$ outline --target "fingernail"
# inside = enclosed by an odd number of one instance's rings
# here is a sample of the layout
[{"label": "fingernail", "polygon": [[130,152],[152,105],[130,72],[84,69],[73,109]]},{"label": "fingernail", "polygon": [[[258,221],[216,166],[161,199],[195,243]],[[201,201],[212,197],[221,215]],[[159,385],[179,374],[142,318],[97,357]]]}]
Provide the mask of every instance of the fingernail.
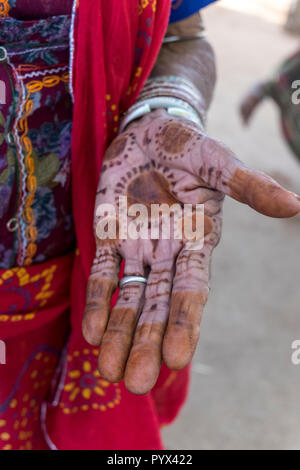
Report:
[{"label": "fingernail", "polygon": [[297,193],[291,192],[290,193],[291,195],[297,199],[297,201],[299,201],[300,203],[300,197]]}]

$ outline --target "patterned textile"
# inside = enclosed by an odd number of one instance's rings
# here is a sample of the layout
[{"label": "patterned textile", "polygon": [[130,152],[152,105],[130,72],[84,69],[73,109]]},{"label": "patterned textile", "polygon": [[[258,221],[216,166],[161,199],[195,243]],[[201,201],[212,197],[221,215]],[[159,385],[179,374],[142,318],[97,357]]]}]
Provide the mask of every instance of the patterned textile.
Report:
[{"label": "patterned textile", "polygon": [[0,17],[6,17],[8,16],[20,19],[29,20],[46,18],[50,16],[54,16],[66,14],[70,14],[71,12],[73,0],[0,0]]},{"label": "patterned textile", "polygon": [[0,326],[1,338],[5,338],[6,352],[6,365],[0,365],[0,449],[4,450],[17,449],[15,450],[47,449],[41,429],[41,406],[48,396],[60,358],[62,350],[66,343],[69,331],[70,283],[70,277],[74,257],[72,253],[62,257],[28,267],[18,267],[6,270],[0,270]]},{"label": "patterned textile", "polygon": [[58,316],[64,313],[70,306],[70,279],[74,256],[72,252],[63,256],[49,260],[46,262],[33,265],[29,267],[18,267],[0,270],[0,330],[1,338],[9,338],[18,336],[48,323]]},{"label": "patterned textile", "polygon": [[189,367],[179,372],[170,372],[164,365],[155,388],[149,394],[137,397],[128,392],[123,383],[111,384],[101,377],[97,368],[99,349],[91,347],[82,341],[77,348],[66,348],[70,325],[69,317],[70,299],[69,293],[73,256],[69,254],[43,263],[0,271],[0,331],[6,345],[6,365],[0,365],[0,449],[5,450],[74,449],[159,449],[163,448],[158,427],[171,421],[176,415],[186,395],[189,378]]},{"label": "patterned textile", "polygon": [[47,399],[63,347],[67,338],[69,327],[69,319],[66,314],[52,320],[47,324],[31,331],[6,339],[6,354],[10,365],[0,366],[0,450],[45,450],[50,449],[45,441],[42,431],[41,411],[43,402]]},{"label": "patterned textile", "polygon": [[[0,270],[0,305],[4,305],[0,315],[1,338],[7,344],[7,366],[0,366],[0,449],[159,449],[163,447],[160,436],[160,426],[174,420],[185,400],[188,388],[189,368],[176,372],[171,371],[163,365],[156,386],[148,395],[136,396],[127,391],[124,384],[109,384],[97,374],[97,348],[92,348],[82,339],[81,320],[85,303],[86,277],[94,250],[92,217],[96,188],[105,148],[118,132],[119,115],[133,103],[150,72],[159,52],[169,18],[170,4],[164,0],[109,0],[80,0],[70,45],[72,79],[67,72],[68,60],[66,46],[69,16],[60,16],[22,22],[13,18],[3,18],[0,31],[6,29],[2,44],[8,52],[8,60],[0,63],[12,85],[7,104],[18,109],[10,111],[3,107],[3,144],[14,149],[14,161],[8,170],[16,175],[14,191],[9,187],[6,170],[5,180],[11,199],[17,193],[15,212],[18,224],[14,234],[15,251],[8,259],[13,268]],[[58,232],[52,242],[44,243],[51,259],[37,263],[37,256],[45,254],[40,248],[39,229],[34,204],[40,187],[55,196],[58,187],[66,188],[63,171],[57,185],[56,179],[58,164],[48,172],[46,163],[40,176],[37,163],[55,152],[61,164],[71,161],[69,157],[63,158],[66,140],[48,138],[60,133],[49,127],[41,131],[49,107],[53,119],[45,121],[61,129],[61,124],[73,118],[72,161],[73,210],[76,216],[76,227],[81,249],[76,251],[74,267],[72,254],[56,257]],[[64,231],[65,238],[74,231],[61,228],[56,215],[56,226],[50,229]],[[69,83],[75,98],[73,116],[70,111]],[[70,325],[69,314],[70,306],[72,331],[66,348],[66,336]],[[44,208],[57,207],[49,195]],[[69,193],[67,189],[62,198],[69,205]],[[47,211],[39,219],[40,223],[47,219]],[[69,181],[69,168],[65,180]],[[73,281],[69,295],[71,276]],[[46,183],[42,178],[47,173]],[[72,239],[66,251],[72,246]],[[15,33],[9,36],[14,27]],[[37,55],[30,61],[33,53]],[[41,152],[45,147],[47,154]]]},{"label": "patterned textile", "polygon": [[69,92],[69,46],[70,16],[63,15],[41,20],[25,21],[9,18],[0,18],[0,45],[7,51],[8,59],[0,63],[0,79],[5,91],[5,97],[0,106],[0,269],[37,263],[68,252],[74,248],[75,238],[72,218],[70,156],[72,119],[72,104]]},{"label": "patterned textile", "polygon": [[[0,45],[8,51],[10,63],[0,64],[0,82],[6,91],[6,103],[0,101],[0,268],[7,268],[19,265],[42,262],[53,257],[61,255],[74,248],[75,239],[71,200],[70,155],[72,120],[72,106],[68,88],[68,78],[70,15],[74,0],[0,0]],[[173,4],[171,21],[177,21],[206,5],[207,1],[176,0]],[[24,147],[24,139],[30,139],[32,174],[36,179],[33,184],[35,189],[26,195],[26,151]],[[107,112],[111,122],[117,123],[118,114],[113,103]],[[152,1],[144,0],[140,2],[140,12],[149,7],[155,7]],[[24,122],[28,128],[25,136],[19,125]],[[136,51],[138,61],[143,50],[139,45]],[[29,105],[33,107],[28,116],[24,107]],[[32,82],[36,82],[33,91],[29,93]],[[51,86],[44,86],[51,81]],[[27,96],[23,96],[23,88]],[[150,35],[146,40],[151,41]]]}]

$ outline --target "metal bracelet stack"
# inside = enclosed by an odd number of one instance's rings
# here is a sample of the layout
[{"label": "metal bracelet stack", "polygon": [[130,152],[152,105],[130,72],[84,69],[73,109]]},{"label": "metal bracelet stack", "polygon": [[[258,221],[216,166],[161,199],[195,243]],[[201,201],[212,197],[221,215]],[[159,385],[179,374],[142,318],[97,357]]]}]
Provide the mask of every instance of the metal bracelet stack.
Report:
[{"label": "metal bracelet stack", "polygon": [[201,30],[203,31],[199,31],[199,32],[189,36],[182,36],[176,35],[166,36],[163,41],[163,44],[167,44],[174,43],[190,41],[202,39],[205,39],[207,36],[207,34],[205,30]]},{"label": "metal bracelet stack", "polygon": [[197,124],[204,132],[205,122],[205,108],[202,96],[199,91],[189,80],[173,76],[160,76],[162,77],[152,78],[147,81],[145,86],[140,95],[138,100],[128,111],[124,116],[121,122],[120,133],[124,131],[129,124],[135,120],[140,118],[156,109],[166,109],[169,114],[187,119]]}]

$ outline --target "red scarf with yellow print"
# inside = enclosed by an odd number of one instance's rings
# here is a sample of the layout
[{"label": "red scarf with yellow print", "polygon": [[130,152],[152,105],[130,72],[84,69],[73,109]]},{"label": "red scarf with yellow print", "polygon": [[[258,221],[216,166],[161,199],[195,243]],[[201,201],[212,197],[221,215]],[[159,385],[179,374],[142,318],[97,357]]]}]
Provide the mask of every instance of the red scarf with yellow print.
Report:
[{"label": "red scarf with yellow print", "polygon": [[[71,255],[36,265],[0,272],[0,280],[6,287],[0,291],[0,302],[6,302],[5,312],[16,302],[16,291],[24,281],[33,298],[38,299],[38,306],[27,305],[26,310],[21,305],[14,321],[7,321],[1,335],[5,338],[22,336],[23,346],[15,348],[15,361],[22,363],[20,377],[10,390],[11,392],[0,405],[0,417],[3,423],[14,418],[17,411],[22,415],[24,407],[30,411],[30,400],[28,407],[16,395],[26,397],[25,383],[36,380],[39,386],[44,382],[37,379],[30,370],[36,360],[55,360],[53,348],[44,349],[32,357],[30,342],[45,340],[35,337],[43,331],[46,336],[56,334],[46,329],[50,321],[61,316],[71,306],[71,333],[69,342],[53,380],[49,399],[42,409],[41,423],[47,446],[54,449],[162,449],[160,427],[172,421],[176,416],[186,397],[188,382],[189,368],[174,373],[163,365],[156,385],[152,391],[144,396],[136,396],[127,391],[123,383],[111,384],[101,379],[97,370],[98,349],[91,347],[82,339],[81,322],[85,306],[87,281],[95,252],[95,242],[93,232],[93,215],[96,192],[105,149],[118,133],[120,115],[134,103],[157,58],[167,26],[170,12],[170,0],[81,0],[73,12],[74,18],[71,40],[72,63],[70,69],[74,100],[72,157],[73,210],[77,235],[78,247],[74,263]],[[72,271],[71,299],[67,289]],[[5,437],[19,431],[9,430]],[[21,437],[28,438],[24,428]],[[34,413],[40,412],[36,406]]]}]

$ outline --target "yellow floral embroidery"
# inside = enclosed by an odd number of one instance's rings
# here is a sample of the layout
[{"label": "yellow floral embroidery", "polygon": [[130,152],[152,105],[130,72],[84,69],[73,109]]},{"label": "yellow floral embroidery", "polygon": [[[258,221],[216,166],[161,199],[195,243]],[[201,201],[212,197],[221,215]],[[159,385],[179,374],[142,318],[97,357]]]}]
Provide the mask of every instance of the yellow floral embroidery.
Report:
[{"label": "yellow floral embroidery", "polygon": [[[35,369],[30,375],[34,391],[40,390],[40,395],[34,399],[27,393],[18,396],[18,398],[12,398],[9,407],[13,412],[13,414],[9,414],[7,418],[0,418],[0,450],[31,450],[33,446],[32,442],[33,434],[32,427],[40,419],[40,409],[41,399],[49,388],[49,382],[54,373],[57,363],[57,359],[55,355],[49,355],[47,352],[41,351],[35,354],[34,360],[46,362],[48,367],[39,367],[39,370]],[[14,430],[11,432],[11,427]]]},{"label": "yellow floral embroidery", "polygon": [[142,14],[144,9],[149,5],[149,0],[140,0],[139,5],[139,15],[141,15]]},{"label": "yellow floral embroidery", "polygon": [[33,94],[40,91],[45,87],[49,88],[57,85],[61,82],[68,83],[69,79],[69,75],[66,71],[62,76],[53,75],[49,76],[45,76],[42,80],[35,80],[31,81],[25,85],[27,90],[27,96],[23,108],[23,115],[18,124],[18,128],[22,133],[20,140],[23,148],[25,151],[25,165],[27,173],[27,178],[26,185],[28,192],[23,213],[23,218],[26,224],[27,224],[25,232],[26,238],[28,242],[26,249],[26,255],[24,263],[25,267],[31,265],[37,250],[37,246],[36,241],[38,236],[38,232],[35,224],[35,220],[32,205],[34,201],[35,194],[37,187],[37,180],[35,174],[35,166],[34,159],[32,155],[33,150],[31,141],[28,136],[28,118],[32,113],[34,104],[32,98]]},{"label": "yellow floral embroidery", "polygon": [[[16,275],[18,279],[18,286],[21,287],[31,283],[35,283],[41,279],[43,283],[35,297],[35,300],[39,300],[39,304],[38,308],[45,306],[54,293],[51,289],[51,284],[57,267],[58,266],[54,264],[47,269],[46,269],[40,274],[30,277],[29,273],[25,267],[19,267],[10,269],[5,271],[0,278],[0,285],[4,283],[7,280]],[[9,321],[12,322],[16,322],[32,320],[36,317],[36,311],[35,311],[24,314],[8,315],[4,314],[0,315],[0,323]]]},{"label": "yellow floral embroidery", "polygon": [[[80,351],[74,351],[73,355],[68,356],[68,361],[72,362],[73,358],[79,356],[83,358],[82,362],[78,368],[70,370],[64,388],[66,399],[59,404],[64,414],[73,414],[79,411],[87,411],[90,409],[105,411],[113,408],[119,404],[121,399],[121,391],[118,384],[112,384],[105,380],[101,377],[98,370],[94,368],[91,359],[91,355],[97,357],[99,353],[98,349],[90,350],[85,348],[81,353],[77,354]],[[85,355],[89,357],[84,358]]]},{"label": "yellow floral embroidery", "polygon": [[140,16],[142,14],[144,9],[151,5],[153,12],[156,12],[157,2],[157,0],[140,0],[139,7],[139,12]]}]

